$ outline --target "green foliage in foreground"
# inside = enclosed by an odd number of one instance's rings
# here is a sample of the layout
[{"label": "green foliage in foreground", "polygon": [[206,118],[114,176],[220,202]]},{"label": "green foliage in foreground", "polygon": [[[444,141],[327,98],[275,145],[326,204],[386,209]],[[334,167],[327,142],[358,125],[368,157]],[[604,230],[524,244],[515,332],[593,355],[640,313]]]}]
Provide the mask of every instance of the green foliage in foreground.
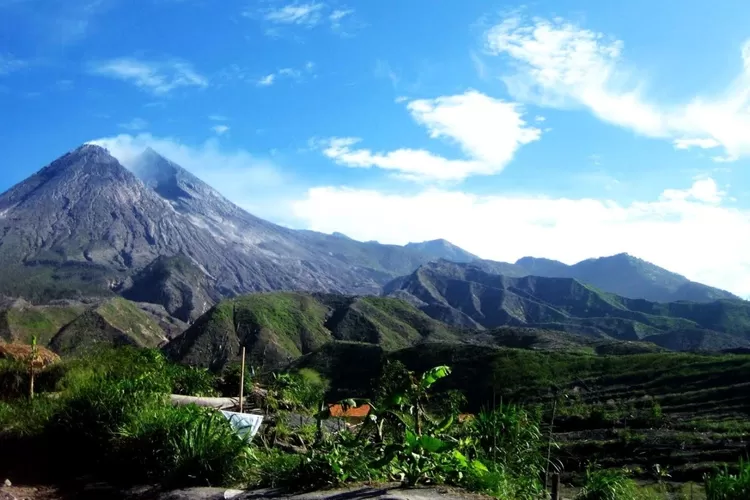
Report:
[{"label": "green foliage in foreground", "polygon": [[[237,484],[247,471],[249,445],[233,431],[228,422],[216,412],[195,407],[174,407],[166,398],[176,385],[188,391],[206,389],[205,379],[202,375],[169,365],[158,351],[129,349],[103,350],[95,355],[69,362],[56,385],[59,392],[53,397],[43,393],[30,402],[22,399],[0,404],[0,447],[9,452],[0,461],[0,469],[30,468],[17,458],[23,456],[40,456],[55,465],[45,472],[54,472],[58,478],[73,474],[92,473],[113,481],[125,481],[131,484],[143,481],[157,481],[169,486]],[[78,459],[73,461],[65,455],[74,448]]]},{"label": "green foliage in foreground", "polygon": [[737,472],[731,472],[728,467],[712,476],[707,477],[705,483],[707,500],[744,500],[750,498],[750,463],[741,459]]},{"label": "green foliage in foreground", "polygon": [[585,482],[584,486],[576,497],[576,500],[635,500],[638,496],[637,484],[622,471],[614,470],[602,470],[593,468],[589,468],[586,473]]},{"label": "green foliage in foreground", "polygon": [[[218,380],[206,371],[169,364],[158,351],[125,348],[103,350],[83,358],[68,360],[40,374],[40,394],[30,402],[20,392],[0,395],[0,469],[13,475],[20,470],[55,472],[57,478],[86,474],[129,484],[160,483],[171,488],[192,485],[287,487],[297,489],[366,481],[400,481],[407,485],[448,484],[486,493],[502,499],[537,500],[544,496],[543,476],[550,467],[546,455],[549,444],[540,413],[505,403],[459,423],[457,416],[466,402],[460,393],[446,391],[456,374],[450,366],[438,365],[419,372],[408,371],[403,363],[390,362],[375,384],[381,389],[372,400],[343,400],[342,406],[355,406],[368,402],[373,408],[364,423],[352,431],[329,433],[324,429],[328,413],[320,407],[328,382],[312,369],[276,375],[268,391],[279,403],[274,409],[284,414],[285,408],[316,416],[310,429],[286,429],[291,442],[303,442],[302,449],[254,446],[237,436],[223,417],[208,409],[170,406],[166,396],[169,392],[197,395],[214,394]],[[577,500],[666,499],[665,491],[640,487],[621,470],[589,469]],[[738,473],[725,471],[705,479],[708,500],[733,500],[748,497],[750,467],[743,463]],[[12,364],[0,365],[7,377],[19,376]],[[76,449],[77,461],[69,460],[70,449]]]}]

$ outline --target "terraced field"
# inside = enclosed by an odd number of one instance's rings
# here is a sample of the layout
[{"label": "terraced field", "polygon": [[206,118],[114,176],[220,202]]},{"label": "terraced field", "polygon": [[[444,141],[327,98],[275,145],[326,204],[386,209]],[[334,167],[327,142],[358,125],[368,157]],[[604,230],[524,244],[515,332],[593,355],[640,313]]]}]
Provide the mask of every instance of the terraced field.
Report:
[{"label": "terraced field", "polygon": [[641,467],[644,477],[654,473],[653,467],[658,464],[676,480],[700,480],[703,474],[726,462],[736,462],[738,458],[747,456],[750,449],[750,375],[750,357],[728,355],[724,356],[688,356],[683,358],[684,365],[639,369],[616,376],[608,375],[580,380],[568,385],[563,397],[558,397],[559,409],[555,425],[555,435],[560,444],[559,457],[568,470],[580,470],[589,459],[607,467]]},{"label": "terraced field", "polygon": [[[701,481],[703,474],[724,463],[735,463],[750,453],[750,356],[737,354],[640,353],[616,355],[436,344],[425,344],[380,356],[384,359],[398,360],[417,372],[441,364],[453,366],[453,374],[439,384],[441,389],[460,389],[467,398],[467,410],[473,412],[495,404],[514,402],[539,408],[547,425],[554,417],[553,434],[560,447],[552,453],[564,466],[564,480],[574,482],[590,461],[605,467],[629,467],[636,470],[636,476],[646,481],[657,479],[656,465],[674,481]],[[303,358],[302,364],[332,375],[333,389],[337,395],[365,394],[372,385],[374,365],[358,364],[360,371],[347,371],[347,377],[334,376],[354,359],[372,359],[374,346],[358,347],[349,343],[338,353],[330,345],[324,356]]]}]

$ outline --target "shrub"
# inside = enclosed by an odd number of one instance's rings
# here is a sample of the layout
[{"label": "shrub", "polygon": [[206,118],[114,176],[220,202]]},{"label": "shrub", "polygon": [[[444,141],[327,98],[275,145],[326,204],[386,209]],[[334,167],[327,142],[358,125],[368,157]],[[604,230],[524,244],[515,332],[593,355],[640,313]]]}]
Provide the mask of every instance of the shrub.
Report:
[{"label": "shrub", "polygon": [[750,498],[750,462],[741,460],[736,474],[731,472],[727,466],[723,470],[705,478],[706,500],[737,500]]},{"label": "shrub", "polygon": [[522,475],[527,474],[538,477],[544,472],[545,459],[542,450],[544,442],[538,417],[515,405],[501,405],[494,410],[481,412],[469,423],[469,434],[476,439],[481,456],[498,464],[506,473]]},{"label": "shrub", "polygon": [[5,359],[0,359],[0,398],[7,400],[25,396],[29,394],[29,377],[28,368],[20,361]]},{"label": "shrub", "polygon": [[[0,399],[9,400],[28,397],[29,391],[30,375],[28,365],[22,361],[6,359],[0,359]],[[63,376],[66,369],[60,362],[49,366],[40,371],[35,374],[35,392],[38,393],[53,391],[57,383]]]},{"label": "shrub", "polygon": [[216,377],[206,369],[175,364],[170,364],[168,371],[169,378],[171,379],[171,392],[175,394],[206,397],[214,396],[218,393],[215,388],[216,382]]},{"label": "shrub", "polygon": [[584,486],[575,498],[577,500],[632,500],[638,497],[638,490],[635,482],[631,479],[621,470],[614,470],[598,469],[593,467],[589,467],[586,472]]},{"label": "shrub", "polygon": [[317,372],[311,369],[302,369],[297,372],[275,374],[269,393],[269,404],[275,409],[284,408],[294,408],[311,412],[318,411],[324,399],[329,383]]},{"label": "shrub", "polygon": [[38,397],[32,400],[22,399],[9,403],[0,402],[0,433],[7,437],[9,436],[23,438],[39,435],[43,432],[49,421],[62,405],[60,400],[44,397]]},{"label": "shrub", "polygon": [[[215,386],[220,395],[226,397],[237,397],[239,393],[241,374],[241,363],[234,363],[229,365],[215,382]],[[251,393],[253,389],[253,380],[250,371],[246,369],[244,383],[244,392],[246,395]]]},{"label": "shrub", "polygon": [[213,485],[213,486],[238,484],[245,476],[249,464],[248,442],[236,434],[226,419],[217,412],[205,410],[200,418],[192,419],[170,439],[169,446],[172,452],[173,466],[170,472],[163,480],[170,486]]},{"label": "shrub", "polygon": [[250,485],[257,487],[269,487],[273,488],[299,486],[307,481],[302,481],[301,472],[307,459],[304,455],[287,453],[277,449],[251,449],[249,456],[250,465],[248,470]]}]

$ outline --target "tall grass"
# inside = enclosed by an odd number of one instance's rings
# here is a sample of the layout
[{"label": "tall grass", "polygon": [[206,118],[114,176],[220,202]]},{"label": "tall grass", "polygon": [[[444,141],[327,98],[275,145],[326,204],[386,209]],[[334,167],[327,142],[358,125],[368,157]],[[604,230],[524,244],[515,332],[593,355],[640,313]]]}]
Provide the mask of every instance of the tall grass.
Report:
[{"label": "tall grass", "polygon": [[638,498],[639,492],[636,483],[622,471],[616,470],[599,469],[591,467],[586,470],[585,482],[583,487],[575,498],[577,500],[633,500]]},{"label": "tall grass", "polygon": [[745,500],[750,498],[750,461],[740,460],[737,473],[731,472],[727,466],[721,471],[711,476],[707,476],[705,480],[706,500]]},{"label": "tall grass", "polygon": [[161,405],[146,408],[120,428],[115,442],[118,449],[118,459],[126,466],[136,461],[140,463],[139,471],[144,479],[160,481],[168,486],[182,486],[201,485],[206,486],[229,485],[241,482],[247,472],[249,453],[248,443],[236,434],[227,421],[216,412],[193,406],[175,407]]},{"label": "tall grass", "polygon": [[[247,469],[248,443],[237,435],[223,416],[215,412],[195,407],[172,407],[167,398],[177,381],[186,392],[210,390],[209,379],[200,371],[173,367],[158,351],[123,348],[97,351],[85,357],[67,362],[55,385],[59,393],[53,398],[42,395],[32,401],[19,399],[0,404],[0,449],[23,449],[25,443],[45,443],[44,454],[60,477],[81,473],[92,473],[109,479],[128,482],[157,481],[171,486],[206,485],[232,485],[241,481]],[[70,460],[70,450],[75,450],[76,460]],[[30,452],[25,459],[32,461],[35,454]],[[33,469],[33,463],[28,463],[26,469]]]}]

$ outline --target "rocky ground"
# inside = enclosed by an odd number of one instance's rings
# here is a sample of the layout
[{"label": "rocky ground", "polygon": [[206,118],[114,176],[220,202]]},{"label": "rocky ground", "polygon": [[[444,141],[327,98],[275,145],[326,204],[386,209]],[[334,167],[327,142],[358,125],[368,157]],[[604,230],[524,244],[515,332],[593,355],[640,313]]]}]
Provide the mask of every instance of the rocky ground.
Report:
[{"label": "rocky ground", "polygon": [[447,487],[430,487],[411,489],[405,489],[395,485],[361,485],[344,488],[295,494],[269,489],[244,491],[219,488],[191,488],[166,492],[155,488],[145,487],[122,491],[103,484],[89,484],[75,489],[71,488],[8,486],[0,487],[0,500],[97,500],[101,499],[124,500],[242,500],[271,498],[301,500],[318,500],[327,499],[346,500],[369,499],[416,500],[479,500],[487,497]]}]

